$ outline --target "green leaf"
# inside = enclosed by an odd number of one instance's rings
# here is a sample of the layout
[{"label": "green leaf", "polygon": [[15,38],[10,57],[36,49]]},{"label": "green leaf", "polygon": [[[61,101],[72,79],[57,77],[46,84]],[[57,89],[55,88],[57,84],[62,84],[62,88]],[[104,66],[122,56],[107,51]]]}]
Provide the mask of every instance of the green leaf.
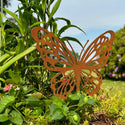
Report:
[{"label": "green leaf", "polygon": [[35,108],[34,109],[33,114],[39,116],[40,116],[43,111],[41,107],[37,107]]},{"label": "green leaf", "polygon": [[16,90],[13,88],[12,87],[9,91],[9,95],[12,96],[16,96]]},{"label": "green leaf", "polygon": [[0,77],[0,81],[5,82],[5,79],[1,78]]},{"label": "green leaf", "polygon": [[66,117],[67,116],[69,111],[69,107],[68,107],[65,105],[63,105],[63,113]]},{"label": "green leaf", "polygon": [[32,97],[28,97],[25,101],[27,102],[25,103],[33,106],[39,105],[41,102],[38,98],[34,97],[30,96]]},{"label": "green leaf", "polygon": [[54,120],[59,120],[63,118],[64,116],[64,115],[61,109],[60,108],[56,108],[53,113],[51,119]]},{"label": "green leaf", "polygon": [[66,19],[67,18],[58,17],[54,19],[56,21],[61,20],[66,21],[67,25],[71,25],[71,24],[70,20]]},{"label": "green leaf", "polygon": [[18,25],[21,25],[20,20],[15,13],[12,12],[7,9],[3,8],[3,10],[13,17],[16,21],[17,21]]},{"label": "green leaf", "polygon": [[4,113],[5,114],[0,114],[0,122],[4,122],[8,120],[9,119],[8,114]]},{"label": "green leaf", "polygon": [[57,106],[58,105],[52,104],[51,104],[50,108],[50,112],[51,120],[59,120],[63,118],[64,116],[62,109]]},{"label": "green leaf", "polygon": [[43,22],[35,22],[37,23],[33,23],[28,29],[34,28],[33,27],[38,25],[42,23],[45,23]]},{"label": "green leaf", "polygon": [[57,35],[57,26],[56,22],[52,22],[53,28],[53,33],[56,37]]},{"label": "green leaf", "polygon": [[57,35],[58,35],[59,38],[60,36],[63,32],[69,28],[73,27],[76,28],[81,31],[85,34],[85,33],[82,29],[75,25],[65,25],[67,26],[63,26],[59,31]]},{"label": "green leaf", "polygon": [[[21,18],[18,18],[16,14],[12,12],[7,9],[3,8],[3,10],[13,17],[16,21],[17,21],[20,32],[23,37],[24,33],[23,35],[25,29],[24,28],[24,23],[21,22]],[[18,9],[19,11],[19,8]]]},{"label": "green leaf", "polygon": [[40,100],[37,98],[33,97],[29,97],[25,100],[28,102],[35,102],[35,101],[39,102]]},{"label": "green leaf", "polygon": [[65,105],[63,105],[63,110],[67,112],[69,109],[70,108]]},{"label": "green leaf", "polygon": [[69,94],[68,97],[72,100],[79,100],[79,96],[76,94]]},{"label": "green leaf", "polygon": [[0,57],[0,63],[10,57],[10,54],[6,54],[8,53],[5,54]]},{"label": "green leaf", "polygon": [[81,94],[80,99],[78,105],[78,106],[82,106],[87,103],[84,102],[85,95]]},{"label": "green leaf", "polygon": [[64,105],[63,104],[64,100],[58,97],[54,96],[53,97],[53,103],[60,107]]},{"label": "green leaf", "polygon": [[49,20],[51,20],[51,19],[58,9],[62,0],[57,0],[57,1],[52,9],[51,14],[50,12]]},{"label": "green leaf", "polygon": [[50,0],[48,4],[48,8],[49,10],[51,5],[54,1],[54,0]]},{"label": "green leaf", "polygon": [[50,115],[52,115],[55,109],[59,107],[55,104],[51,104],[50,107]]},{"label": "green leaf", "polygon": [[48,4],[48,8],[49,10],[51,5],[54,1],[54,0],[50,0]]},{"label": "green leaf", "polygon": [[0,113],[8,106],[12,104],[15,100],[15,97],[13,96],[6,96],[1,100],[0,101]]},{"label": "green leaf", "polygon": [[47,0],[42,0],[42,7],[43,13],[45,13]]},{"label": "green leaf", "polygon": [[10,78],[11,76],[11,79],[7,79],[6,82],[9,83],[13,83],[14,85],[14,83],[18,84],[20,82],[21,78],[18,73],[15,73],[11,70],[8,71]]},{"label": "green leaf", "polygon": [[[41,6],[43,6],[41,4],[39,5],[35,4],[33,5],[34,9],[34,13],[35,13],[39,16],[41,17],[42,21],[44,21],[44,16],[45,12],[44,14]],[[38,11],[39,12],[36,12],[36,8]]]},{"label": "green leaf", "polygon": [[18,54],[24,51],[24,43],[23,42],[25,41],[19,40],[17,45],[16,48],[16,54]]},{"label": "green leaf", "polygon": [[94,104],[95,103],[95,99],[91,98],[88,98],[88,99],[87,103],[90,104]]},{"label": "green leaf", "polygon": [[9,29],[10,29],[10,32],[12,32],[12,29],[15,31],[13,32],[20,32],[20,30],[18,26],[14,23],[7,20],[5,23],[5,25],[9,25],[13,27],[14,28],[5,29],[7,30],[4,31],[9,31]]},{"label": "green leaf", "polygon": [[73,37],[66,37],[68,36],[61,38],[62,41],[69,40],[77,42],[82,48],[83,46],[79,40]]},{"label": "green leaf", "polygon": [[13,123],[17,125],[22,125],[23,124],[23,120],[20,114],[21,113],[19,113],[14,110],[10,113],[10,115],[9,120]]},{"label": "green leaf", "polygon": [[68,118],[73,125],[78,125],[80,121],[80,117],[79,114],[73,111],[72,111],[68,114]]}]

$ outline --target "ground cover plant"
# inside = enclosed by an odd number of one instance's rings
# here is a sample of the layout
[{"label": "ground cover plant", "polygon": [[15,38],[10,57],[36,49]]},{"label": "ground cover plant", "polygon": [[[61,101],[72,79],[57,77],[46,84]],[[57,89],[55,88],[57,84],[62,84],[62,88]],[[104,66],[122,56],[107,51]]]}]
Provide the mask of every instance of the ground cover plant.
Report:
[{"label": "ground cover plant", "polygon": [[103,81],[103,85],[102,83],[101,88],[105,90],[106,91],[110,91],[110,94],[113,96],[114,95],[119,91],[121,91],[121,97],[124,98],[125,96],[125,81],[116,80],[108,79],[104,79]]},{"label": "ground cover plant", "polygon": [[[68,99],[66,100],[60,98],[55,96],[52,96],[49,92],[48,97],[43,93],[31,85],[29,84],[25,84],[25,80],[24,82],[17,74],[14,74],[11,70],[10,73],[14,75],[11,80],[16,77],[19,79],[18,84],[9,84],[5,87],[1,87],[0,94],[0,122],[4,125],[8,124],[25,125],[31,124],[32,125],[38,125],[42,124],[47,125],[47,124],[52,125],[50,124],[65,125],[78,125],[82,124],[84,125],[96,123],[101,120],[101,123],[111,124],[118,125],[116,124],[121,125],[125,123],[125,98],[121,98],[121,93],[119,92],[112,96],[110,93],[110,91],[106,91],[102,90],[98,95],[94,95],[94,97],[88,96],[83,92],[78,91],[77,93],[72,94],[68,95]],[[103,118],[100,117],[103,116]]]},{"label": "ground cover plant", "polygon": [[7,92],[0,96],[1,101],[0,102],[1,107],[0,108],[0,122],[3,124],[15,124],[19,125],[26,124],[26,125],[31,124],[38,125],[45,124],[43,125],[51,124],[49,125],[58,124],[67,124],[65,125],[74,124],[78,124],[83,123],[88,121],[93,112],[93,108],[100,105],[96,97],[91,98],[93,97],[88,96],[83,93],[78,92],[74,94],[69,95],[67,100],[66,100],[53,96],[49,98],[45,98],[47,97],[41,93],[36,91],[35,88],[31,88],[31,87],[26,88],[24,85],[17,88],[16,84],[7,90],[9,91],[6,91],[3,87],[3,90]]},{"label": "ground cover plant", "polygon": [[[121,125],[125,124],[125,102],[124,95],[120,96],[120,93],[117,93],[110,95],[110,91],[104,90],[101,91],[96,95],[92,97],[87,95],[84,90],[72,93],[73,94],[68,95],[68,99],[64,100],[57,97],[53,96],[52,91],[50,88],[50,82],[51,78],[55,75],[55,72],[50,72],[44,67],[43,62],[40,57],[40,55],[36,49],[36,45],[35,41],[31,38],[31,29],[35,26],[41,26],[50,31],[59,38],[65,43],[65,40],[68,39],[78,43],[82,46],[80,42],[76,38],[70,37],[62,37],[61,34],[69,28],[73,27],[78,29],[84,32],[83,30],[76,26],[71,23],[68,19],[61,17],[54,17],[54,15],[58,9],[60,4],[61,4],[61,0],[24,0],[19,0],[21,4],[17,11],[17,15],[14,13],[6,9],[3,9],[5,12],[11,15],[15,22],[10,21],[4,14],[0,13],[0,28],[2,32],[1,38],[2,42],[0,54],[0,117],[0,124],[5,125],[42,125],[40,124],[47,125],[86,125],[96,123],[100,120],[100,116],[103,116],[102,121],[108,124]],[[60,20],[67,23],[59,29],[57,23]],[[106,82],[102,88],[106,88],[105,85],[106,83],[106,86],[111,85]],[[3,21],[3,17],[7,18],[7,20]]]}]

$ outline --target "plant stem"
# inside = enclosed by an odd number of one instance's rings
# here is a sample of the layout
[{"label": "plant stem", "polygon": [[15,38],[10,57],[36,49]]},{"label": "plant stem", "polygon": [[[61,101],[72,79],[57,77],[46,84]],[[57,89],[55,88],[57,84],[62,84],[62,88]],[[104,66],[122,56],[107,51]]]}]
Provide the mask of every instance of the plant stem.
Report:
[{"label": "plant stem", "polygon": [[0,27],[0,58],[2,55],[2,32]]},{"label": "plant stem", "polygon": [[2,73],[8,68],[15,62],[28,54],[35,50],[36,50],[36,43],[34,44],[29,48],[23,52],[19,54],[14,57],[9,61],[7,63],[0,67],[0,75]]}]

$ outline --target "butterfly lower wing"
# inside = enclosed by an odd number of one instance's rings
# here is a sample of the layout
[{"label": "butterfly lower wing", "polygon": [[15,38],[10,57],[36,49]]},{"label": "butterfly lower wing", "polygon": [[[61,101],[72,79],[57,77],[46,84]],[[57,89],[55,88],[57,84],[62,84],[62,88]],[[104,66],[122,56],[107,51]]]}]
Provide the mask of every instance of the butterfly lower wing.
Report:
[{"label": "butterfly lower wing", "polygon": [[75,82],[76,80],[74,74],[75,76],[74,71],[71,71],[70,73],[70,70],[68,74],[64,73],[61,72],[56,74],[51,80],[51,89],[53,89],[53,91],[54,95],[60,97],[64,99],[67,99],[67,94],[69,94],[73,91],[75,86]]},{"label": "butterfly lower wing", "polygon": [[95,70],[82,70],[81,75],[81,85],[84,89],[85,87],[85,90],[88,94],[93,96],[95,94],[100,90],[100,86],[102,83],[102,77],[100,73],[99,73]]},{"label": "butterfly lower wing", "polygon": [[109,53],[111,49],[113,40],[114,40],[115,36],[114,32],[112,31],[108,31],[104,33],[98,37],[89,45],[80,59],[79,61],[81,65],[82,63],[84,66],[85,67],[88,69],[98,69],[104,66],[106,63],[109,56]]},{"label": "butterfly lower wing", "polygon": [[[76,62],[73,56],[70,51],[63,42],[51,33],[48,31],[40,27],[35,27],[34,29],[33,27],[31,34],[32,32],[32,36],[37,43],[37,48],[41,55],[41,57],[44,62],[45,67],[49,70],[54,71],[60,71],[65,70],[64,66],[65,65],[66,65],[65,67],[71,67],[75,62],[76,64]],[[42,33],[44,34],[40,35],[41,32],[40,31],[44,32]]]}]

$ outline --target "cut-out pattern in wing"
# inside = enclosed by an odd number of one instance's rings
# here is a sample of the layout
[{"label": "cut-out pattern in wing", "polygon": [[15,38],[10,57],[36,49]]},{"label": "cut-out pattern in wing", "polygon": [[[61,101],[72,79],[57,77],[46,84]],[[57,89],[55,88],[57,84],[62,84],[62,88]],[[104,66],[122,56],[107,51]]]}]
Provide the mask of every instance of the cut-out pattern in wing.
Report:
[{"label": "cut-out pattern in wing", "polygon": [[61,72],[56,74],[51,80],[51,87],[53,90],[54,95],[55,95],[64,99],[67,99],[67,94],[69,94],[74,90],[76,81],[74,71],[72,71],[66,75],[64,75],[66,74]]},{"label": "cut-out pattern in wing", "polygon": [[84,53],[79,62],[82,63],[84,63],[86,67],[92,69],[90,68],[94,67],[94,69],[98,69],[104,66],[105,66],[106,63],[109,55],[110,49],[111,51],[112,43],[113,41],[115,36],[113,31],[108,31],[104,33],[95,39],[87,48]]},{"label": "cut-out pattern in wing", "polygon": [[32,29],[32,36],[37,43],[37,48],[41,55],[42,60],[43,59],[45,67],[49,70],[54,71],[58,72],[57,73],[51,80],[51,87],[53,90],[54,95],[58,96],[64,99],[67,99],[67,94],[70,94],[74,89],[78,91],[79,89],[80,91],[80,86],[86,89],[86,91],[89,95],[93,95],[99,91],[100,90],[100,86],[102,83],[102,78],[101,74],[97,72],[97,70],[105,65],[107,61],[109,55],[109,51],[111,50],[113,40],[114,40],[115,35],[113,31],[108,31],[104,33],[98,37],[88,46],[86,50],[84,50],[87,45],[88,45],[88,40],[87,42],[84,46],[82,50],[78,60],[77,61],[75,53],[69,42],[69,44],[74,54],[74,57],[70,51],[62,41],[51,33],[44,29],[40,27],[36,27]]},{"label": "cut-out pattern in wing", "polygon": [[[33,28],[31,33],[32,33],[33,38],[36,40],[37,44],[37,48],[39,51],[41,55],[42,60],[43,59],[45,67],[49,70],[54,71],[62,71],[66,69],[64,68],[62,68],[65,65],[69,67],[71,67],[75,62],[75,60],[73,56],[70,51],[62,41],[56,37],[51,33],[44,29],[40,27],[36,27],[34,28]],[[38,37],[39,34],[38,34],[40,31],[44,31],[43,34],[40,39],[36,38],[36,34],[37,36]],[[61,63],[62,65],[60,65]],[[59,66],[63,66],[61,67]]]},{"label": "cut-out pattern in wing", "polygon": [[100,73],[99,73],[95,70],[82,70],[81,77],[81,86],[86,89],[86,91],[88,94],[93,96],[95,94],[100,90],[100,86],[102,83],[102,77]]}]

